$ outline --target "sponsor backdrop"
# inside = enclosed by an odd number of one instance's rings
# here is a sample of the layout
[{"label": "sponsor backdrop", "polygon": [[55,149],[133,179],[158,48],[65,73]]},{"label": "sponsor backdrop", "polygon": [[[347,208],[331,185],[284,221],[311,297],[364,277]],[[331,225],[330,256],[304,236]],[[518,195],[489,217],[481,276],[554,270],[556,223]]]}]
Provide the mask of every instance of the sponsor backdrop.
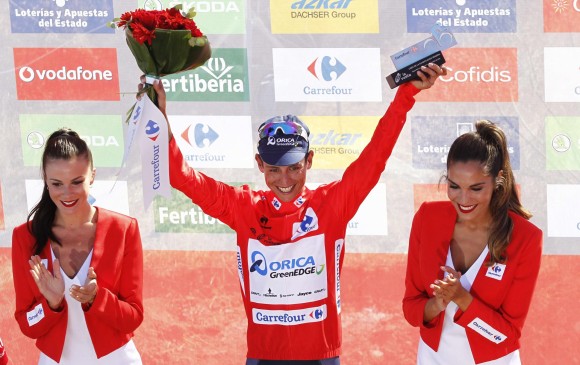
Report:
[{"label": "sponsor backdrop", "polygon": [[138,217],[145,250],[145,320],[134,339],[147,364],[165,361],[175,364],[243,364],[246,324],[239,292],[234,235],[228,227],[208,216],[175,190],[169,198],[158,198],[145,210],[143,202],[138,151],[132,154],[122,169],[126,112],[132,104],[140,73],[121,32],[107,27],[106,23],[135,7],[157,9],[183,3],[185,9],[196,7],[199,26],[209,36],[214,56],[200,69],[162,78],[169,100],[170,119],[179,145],[190,165],[222,181],[264,188],[264,181],[254,162],[257,126],[273,115],[295,113],[310,125],[315,159],[308,176],[312,187],[340,178],[343,170],[358,156],[395,93],[387,85],[384,78],[395,70],[389,56],[423,39],[436,21],[450,28],[459,44],[444,52],[450,72],[430,91],[420,94],[381,180],[349,224],[344,273],[343,335],[345,364],[414,364],[418,332],[404,321],[401,310],[407,243],[412,216],[423,200],[446,199],[446,188],[441,179],[449,146],[457,136],[473,129],[475,120],[485,117],[502,125],[509,139],[509,150],[524,205],[534,213],[532,221],[544,230],[544,257],[538,287],[522,339],[522,356],[525,364],[579,364],[580,314],[574,310],[580,300],[580,287],[572,281],[580,272],[580,0],[539,0],[522,2],[514,0],[418,0],[396,1],[360,0],[211,0],[195,1],[149,0],[13,0],[0,4],[1,145],[0,172],[0,334],[16,364],[34,364],[39,355],[31,340],[22,336],[12,316],[14,305],[10,258],[12,228],[23,222],[41,192],[40,155],[49,133],[64,125],[77,130],[93,149],[98,177],[91,193],[91,203]]}]

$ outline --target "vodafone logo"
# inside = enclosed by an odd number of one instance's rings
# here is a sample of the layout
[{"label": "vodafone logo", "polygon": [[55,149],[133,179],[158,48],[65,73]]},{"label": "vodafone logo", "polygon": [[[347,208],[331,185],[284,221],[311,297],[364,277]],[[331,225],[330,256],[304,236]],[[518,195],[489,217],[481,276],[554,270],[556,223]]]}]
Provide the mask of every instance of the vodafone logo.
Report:
[{"label": "vodafone logo", "polygon": [[82,80],[86,81],[99,80],[104,80],[111,81],[113,78],[113,73],[109,70],[93,70],[83,69],[83,66],[79,66],[75,69],[67,69],[67,67],[63,67],[57,70],[51,69],[34,69],[28,66],[25,66],[20,69],[18,74],[21,81],[28,83],[34,81],[35,79],[44,80],[68,80],[73,81]]},{"label": "vodafone logo", "polygon": [[14,68],[18,100],[91,100],[118,101],[120,98],[117,59],[117,50],[113,48],[14,48]]},{"label": "vodafone logo", "polygon": [[439,79],[444,82],[456,82],[460,83],[473,82],[480,82],[491,83],[495,82],[504,83],[508,83],[512,81],[510,70],[502,70],[498,67],[494,66],[484,69],[478,66],[472,66],[465,70],[463,69],[454,70],[452,67],[448,67],[448,76],[443,76]]}]

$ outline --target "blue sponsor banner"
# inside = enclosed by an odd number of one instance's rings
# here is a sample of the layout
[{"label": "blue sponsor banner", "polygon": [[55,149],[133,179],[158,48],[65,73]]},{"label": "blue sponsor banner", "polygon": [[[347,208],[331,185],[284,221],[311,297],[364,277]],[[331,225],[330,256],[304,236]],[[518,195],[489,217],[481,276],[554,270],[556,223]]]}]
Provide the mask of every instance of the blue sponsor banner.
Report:
[{"label": "blue sponsor banner", "polygon": [[11,27],[12,33],[114,33],[114,29],[107,27],[107,23],[113,20],[114,16],[113,5],[113,0],[10,0],[10,9]]},{"label": "blue sponsor banner", "polygon": [[429,33],[432,26],[437,22],[454,33],[513,33],[517,32],[516,0],[407,0],[407,33]]},{"label": "blue sponsor banner", "polygon": [[477,120],[486,119],[498,125],[504,132],[506,136],[508,145],[508,151],[513,170],[519,170],[520,160],[519,121],[517,117],[474,117],[470,116],[448,117],[445,116],[441,117],[411,117],[412,131],[413,167],[419,169],[426,169],[445,170],[447,155],[453,141],[459,136],[467,132],[475,131],[475,123]]}]

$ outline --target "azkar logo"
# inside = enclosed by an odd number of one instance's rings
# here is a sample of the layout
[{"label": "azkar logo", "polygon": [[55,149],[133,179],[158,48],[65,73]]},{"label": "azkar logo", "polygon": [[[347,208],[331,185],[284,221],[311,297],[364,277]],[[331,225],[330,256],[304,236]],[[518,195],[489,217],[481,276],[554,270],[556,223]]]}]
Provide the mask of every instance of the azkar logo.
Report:
[{"label": "azkar logo", "polygon": [[429,101],[474,102],[480,101],[489,102],[511,102],[518,101],[518,83],[517,48],[453,48],[445,51],[445,56],[448,61],[445,66],[449,69],[447,76],[440,77],[439,93],[425,93],[418,96],[418,100]]},{"label": "azkar logo", "polygon": [[338,79],[347,69],[337,58],[328,56],[323,56],[322,59],[316,58],[307,68],[310,73],[319,80],[321,78],[325,81],[334,81]]},{"label": "azkar logo", "polygon": [[[193,129],[193,138],[195,145],[199,148],[206,148],[210,146],[219,138],[219,134],[208,125],[206,124],[197,123]],[[193,146],[190,139],[191,129],[192,126],[190,124],[184,131],[181,136],[189,145]]]},{"label": "azkar logo", "polygon": [[147,137],[153,141],[156,141],[160,133],[160,128],[158,124],[154,121],[153,120],[149,120],[145,127],[145,132]]},{"label": "azkar logo", "polygon": [[14,48],[14,54],[17,94],[19,100],[119,100],[119,89],[116,48],[100,48]]},{"label": "azkar logo", "polygon": [[273,261],[268,263],[264,254],[259,251],[253,251],[250,258],[252,262],[249,269],[250,273],[255,272],[262,276],[268,276],[271,278],[281,278],[314,274],[319,275],[324,271],[325,264],[321,264],[317,271],[315,260],[313,256],[285,259],[281,261]]},{"label": "azkar logo", "polygon": [[310,232],[318,229],[318,219],[316,214],[312,208],[308,208],[304,217],[302,221],[293,224],[293,231],[292,240],[305,235]]}]

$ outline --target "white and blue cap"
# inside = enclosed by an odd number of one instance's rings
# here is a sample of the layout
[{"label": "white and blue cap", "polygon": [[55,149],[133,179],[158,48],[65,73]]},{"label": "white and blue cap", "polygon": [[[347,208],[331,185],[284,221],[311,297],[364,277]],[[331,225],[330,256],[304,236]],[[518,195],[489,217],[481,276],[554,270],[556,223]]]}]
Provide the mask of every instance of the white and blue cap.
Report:
[{"label": "white and blue cap", "polygon": [[309,129],[299,118],[294,115],[286,115],[284,116],[277,116],[269,119],[258,128],[259,140],[257,149],[259,154],[263,161],[270,165],[282,166],[286,166],[294,164],[304,159],[309,151]]}]

